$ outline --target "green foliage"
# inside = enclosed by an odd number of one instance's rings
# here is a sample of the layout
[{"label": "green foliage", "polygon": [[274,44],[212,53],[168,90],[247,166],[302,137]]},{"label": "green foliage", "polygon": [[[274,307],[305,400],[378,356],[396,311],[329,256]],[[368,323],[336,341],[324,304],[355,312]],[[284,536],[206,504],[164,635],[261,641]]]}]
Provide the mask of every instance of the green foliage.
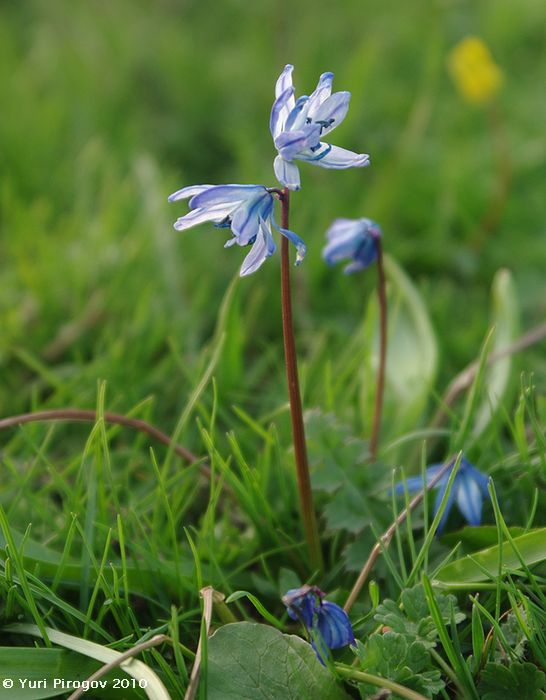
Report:
[{"label": "green foliage", "polygon": [[[422,584],[418,584],[413,587],[402,591],[399,605],[393,600],[386,600],[376,608],[375,619],[395,632],[401,634],[409,640],[419,640],[425,647],[430,648],[435,646],[438,635],[438,630],[430,613],[424,589]],[[436,593],[435,598],[443,620],[447,623],[451,623],[451,616],[453,611],[455,622],[460,623],[466,616],[457,609],[455,596]]]},{"label": "green foliage", "polygon": [[480,692],[483,693],[481,700],[520,700],[543,700],[546,696],[545,690],[546,686],[546,675],[531,663],[513,663],[507,667],[497,663],[489,662],[481,673]]},{"label": "green foliage", "polygon": [[[368,639],[365,646],[359,644],[358,655],[361,669],[399,683],[406,687],[413,689],[431,698],[443,689],[444,685],[439,670],[432,668],[431,658],[426,645],[421,641],[409,641],[405,635],[394,632],[387,632],[383,634],[375,633]],[[362,683],[361,690],[363,697],[372,692],[372,687]]]},{"label": "green foliage", "polygon": [[[142,662],[159,676],[173,700],[184,698],[202,624],[198,585],[211,584],[227,596],[233,616],[287,627],[281,593],[308,580],[324,588],[341,604],[378,537],[394,519],[388,492],[394,467],[416,473],[423,439],[429,461],[441,461],[460,435],[469,458],[493,476],[512,541],[497,549],[498,529],[487,526],[427,539],[429,514],[417,509],[373,567],[373,601],[363,591],[350,614],[372,640],[369,652],[384,651],[393,677],[427,695],[442,684],[456,685],[461,657],[476,680],[484,664],[501,659],[546,666],[544,585],[546,361],[541,344],[482,369],[468,413],[456,402],[440,430],[427,424],[451,378],[476,357],[489,327],[497,326],[488,350],[498,351],[523,330],[543,321],[546,201],[542,192],[544,100],[536,85],[544,84],[546,65],[541,61],[543,5],[539,0],[486,0],[481,3],[371,3],[362,22],[362,1],[346,0],[338,13],[324,0],[283,7],[282,3],[198,2],[144,4],[130,0],[106,4],[31,1],[0,4],[0,416],[71,406],[98,410],[95,424],[41,423],[0,431],[0,623],[34,622],[48,638],[48,629],[120,654],[155,633],[166,633],[174,642],[142,653]],[[302,168],[302,192],[292,197],[291,226],[309,245],[305,263],[293,274],[297,342],[314,487],[328,569],[321,581],[305,566],[285,389],[276,255],[252,278],[237,280],[243,250],[224,250],[225,232],[210,226],[179,234],[171,227],[186,205],[166,205],[167,194],[188,183],[273,182],[273,147],[267,125],[275,79],[286,61],[294,62],[298,94],[310,92],[321,70],[335,70],[335,89],[352,91],[351,109],[334,142],[371,153],[373,167],[356,173]],[[320,254],[324,230],[335,216],[372,216],[383,227],[388,276],[390,351],[379,464],[366,464],[378,334],[374,268],[355,278],[324,267]],[[444,69],[449,48],[465,33],[483,34],[505,76],[503,91],[491,112],[462,103]],[[71,675],[79,658],[81,672],[89,670],[84,656],[57,647],[32,649],[23,631],[0,629],[0,663]],[[418,559],[414,580],[422,571],[448,589],[483,592],[466,623],[435,590],[435,623],[418,587],[402,591],[400,607],[394,602]],[[336,698],[345,696],[305,642],[264,628],[311,688],[318,677]],[[103,421],[106,410],[151,421],[201,459],[191,466],[149,437]],[[501,163],[512,168],[512,184],[494,232],[482,228],[483,218],[497,196]],[[373,631],[374,615],[392,622],[386,636]],[[514,378],[523,367],[521,395],[513,406]],[[211,654],[224,633],[221,628],[210,640]],[[457,604],[469,614],[470,602],[462,593]],[[395,649],[405,658],[396,666]]]},{"label": "green foliage", "polygon": [[236,623],[223,626],[210,638],[208,645],[208,670],[207,687],[209,700],[291,700],[314,700],[319,697],[323,700],[348,700],[348,696],[328,670],[320,664],[311,646],[298,637],[283,634],[269,626],[252,623]]}]

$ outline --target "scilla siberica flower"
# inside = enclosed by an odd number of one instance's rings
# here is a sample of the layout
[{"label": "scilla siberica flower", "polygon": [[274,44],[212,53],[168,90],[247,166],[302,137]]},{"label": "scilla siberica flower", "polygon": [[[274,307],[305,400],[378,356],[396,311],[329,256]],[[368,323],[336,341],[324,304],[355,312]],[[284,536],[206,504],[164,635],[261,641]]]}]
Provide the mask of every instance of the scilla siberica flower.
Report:
[{"label": "scilla siberica flower", "polygon": [[339,218],[334,221],[326,233],[328,243],[323,250],[322,255],[323,259],[330,265],[344,259],[353,260],[343,269],[346,274],[356,272],[367,268],[376,260],[378,255],[377,242],[381,235],[381,229],[375,222],[365,218],[354,220]]},{"label": "scilla siberica flower", "polygon": [[347,645],[356,643],[350,621],[346,612],[337,604],[324,600],[325,594],[316,586],[305,585],[300,588],[289,590],[282,598],[283,602],[287,608],[288,615],[293,619],[302,622],[308,631],[311,644],[319,660],[323,664],[328,655],[328,649],[337,649]]},{"label": "scilla siberica flower", "polygon": [[276,98],[271,111],[270,128],[278,154],[274,162],[274,171],[279,181],[290,190],[298,190],[300,186],[300,177],[298,168],[293,160],[302,160],[325,168],[344,169],[369,165],[369,155],[357,153],[322,142],[321,137],[326,135],[341,123],[347,114],[350,98],[350,92],[338,92],[331,94],[333,73],[325,73],[321,75],[316,90],[309,96],[302,96],[295,100],[292,82],[293,65],[287,65],[277,81],[275,90]]},{"label": "scilla siberica flower", "polygon": [[255,272],[276,249],[271,230],[271,224],[294,244],[297,250],[296,265],[299,265],[305,256],[306,247],[302,240],[292,232],[277,225],[274,216],[274,197],[266,187],[259,185],[245,185],[232,184],[219,186],[203,185],[186,187],[170,195],[169,202],[190,198],[189,203],[190,212],[176,221],[173,227],[177,230],[184,230],[206,221],[212,221],[217,228],[231,228],[233,237],[226,242],[225,248],[236,244],[240,246],[252,246],[241,267],[240,275],[245,276]]},{"label": "scilla siberica flower", "polygon": [[[482,507],[484,497],[489,497],[488,487],[488,478],[466,460],[463,455],[448,497],[447,502],[438,526],[436,534],[441,534],[455,500],[460,512],[468,523],[472,526],[477,526],[481,524]],[[438,490],[434,506],[434,515],[438,512],[442,500],[445,494],[450,474],[454,466],[455,461],[451,467],[435,486]],[[420,491],[423,487],[423,481],[420,475],[406,480],[406,485],[409,492]],[[426,473],[426,480],[427,486],[444,465],[434,465],[427,468]],[[400,482],[395,487],[395,493],[404,494],[404,483]]]}]

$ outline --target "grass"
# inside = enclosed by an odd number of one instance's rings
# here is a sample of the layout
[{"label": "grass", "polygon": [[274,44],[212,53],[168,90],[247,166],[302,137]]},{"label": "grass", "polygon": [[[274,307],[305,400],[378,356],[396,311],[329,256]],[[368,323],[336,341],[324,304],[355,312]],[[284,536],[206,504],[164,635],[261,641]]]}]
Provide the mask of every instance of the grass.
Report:
[{"label": "grass", "polygon": [[[282,353],[278,254],[247,280],[236,277],[243,257],[212,226],[177,234],[171,225],[185,205],[166,205],[166,195],[183,185],[204,182],[274,182],[268,120],[274,81],[285,63],[294,62],[297,93],[311,91],[320,71],[335,71],[335,88],[352,90],[351,110],[333,142],[372,154],[372,168],[337,173],[302,167],[303,190],[292,197],[291,227],[308,243],[308,257],[294,275],[297,342],[308,439],[327,568],[320,586],[341,604],[378,537],[395,518],[388,491],[394,466],[411,473],[462,449],[473,463],[494,478],[500,506],[484,506],[484,524],[473,538],[454,514],[442,541],[432,537],[429,501],[414,513],[373,569],[372,595],[396,600],[425,573],[431,580],[447,557],[458,558],[512,537],[513,527],[544,527],[546,355],[540,343],[486,371],[484,343],[493,322],[497,328],[488,348],[544,321],[544,104],[538,87],[546,77],[541,54],[543,6],[538,0],[441,3],[425,0],[409,4],[347,1],[339,11],[326,1],[245,5],[235,0],[212,4],[120,1],[108,6],[33,1],[0,9],[0,259],[0,416],[71,406],[98,410],[94,424],[36,423],[0,432],[0,550],[0,639],[3,646],[30,646],[29,639],[8,625],[33,623],[48,646],[50,628],[122,653],[163,633],[171,640],[140,654],[174,698],[184,697],[202,624],[199,589],[208,584],[231,598],[227,608],[240,620],[273,619],[289,630],[280,595],[312,577],[299,521]],[[441,633],[437,667],[448,664],[472,697],[486,695],[484,667],[512,654],[543,669],[543,565],[529,567],[525,565],[457,593],[464,624],[444,619],[425,578],[427,603]],[[350,279],[321,263],[324,231],[335,216],[370,216],[382,225],[389,283],[390,355],[378,465],[365,466],[372,416],[377,318],[374,272]],[[466,34],[483,36],[505,76],[498,103],[513,173],[512,186],[496,230],[484,236],[479,224],[495,194],[497,152],[486,110],[464,104],[448,78],[445,61],[450,48]],[[201,458],[192,465],[141,433],[105,422],[106,410],[150,421]],[[430,426],[449,381],[469,362],[482,359],[482,368],[472,388],[453,404],[441,426]],[[378,628],[372,598],[363,592],[353,614],[361,640]]]}]

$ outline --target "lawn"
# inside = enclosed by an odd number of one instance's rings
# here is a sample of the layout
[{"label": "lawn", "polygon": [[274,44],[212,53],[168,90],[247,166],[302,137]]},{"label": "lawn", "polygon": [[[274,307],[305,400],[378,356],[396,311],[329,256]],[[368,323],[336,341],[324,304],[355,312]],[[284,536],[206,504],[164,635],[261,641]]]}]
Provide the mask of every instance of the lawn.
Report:
[{"label": "lawn", "polygon": [[[546,545],[546,328],[546,252],[544,4],[538,0],[448,0],[243,3],[239,0],[93,3],[33,0],[0,6],[0,682],[14,700],[65,697],[106,663],[112,667],[87,698],[310,698],[407,697],[537,700],[546,696]],[[172,227],[188,210],[186,201],[167,202],[168,195],[188,185],[246,183],[277,187],[269,120],[276,81],[286,63],[294,64],[295,96],[311,94],[324,71],[334,72],[334,89],[352,92],[347,118],[326,140],[371,157],[371,167],[331,170],[299,161],[302,186],[290,199],[290,228],[307,243],[305,261],[291,269],[295,338],[320,554],[314,555],[301,511],[284,362],[279,250],[250,276],[238,276],[247,249],[224,247],[230,231],[207,223],[184,232]],[[370,453],[380,349],[377,263],[353,276],[323,262],[324,233],[335,218],[370,218],[381,226],[387,287],[388,343],[385,391],[378,451]],[[321,667],[309,642],[322,646],[281,601],[287,590],[318,585],[332,603],[346,606],[358,645],[323,654]],[[466,99],[449,74],[454,48],[469,35],[483,40],[502,76],[497,92],[481,102]],[[426,465],[449,463],[450,481],[401,514],[421,487]],[[378,539],[400,515],[353,599],[348,597]],[[465,524],[465,502],[482,483],[481,526]],[[23,425],[11,416],[66,409],[88,412],[38,415]],[[319,611],[327,610],[315,589],[302,589]],[[479,470],[485,482],[473,481],[467,463]],[[141,664],[118,657],[128,650]]]}]

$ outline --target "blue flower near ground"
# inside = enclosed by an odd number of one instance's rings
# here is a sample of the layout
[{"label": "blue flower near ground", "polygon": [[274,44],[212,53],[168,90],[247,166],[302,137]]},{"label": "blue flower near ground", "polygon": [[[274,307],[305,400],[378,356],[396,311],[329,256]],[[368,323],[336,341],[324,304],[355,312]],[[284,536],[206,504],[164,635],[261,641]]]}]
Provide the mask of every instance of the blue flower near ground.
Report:
[{"label": "blue flower near ground", "polygon": [[330,265],[344,259],[353,260],[343,269],[346,274],[356,272],[367,268],[376,260],[378,255],[377,242],[381,235],[381,230],[379,225],[369,219],[363,218],[355,220],[340,218],[334,221],[326,233],[328,243],[323,250],[322,255],[323,259]]},{"label": "blue flower near ground", "polygon": [[325,594],[316,586],[305,585],[300,588],[289,590],[282,598],[290,617],[303,623],[309,634],[310,641],[320,662],[324,664],[328,654],[328,649],[337,649],[356,642],[350,621],[346,612],[337,604],[324,600]]},{"label": "blue flower near ground", "polygon": [[359,154],[321,141],[321,137],[326,135],[341,123],[347,114],[350,98],[350,92],[337,92],[332,94],[333,73],[323,73],[320,77],[317,87],[311,95],[295,98],[292,80],[293,65],[287,65],[277,81],[275,90],[276,98],[271,111],[270,128],[278,154],[274,162],[274,170],[279,183],[291,190],[298,190],[300,186],[300,177],[298,168],[293,160],[302,160],[325,168],[344,169],[369,165],[369,155]]},{"label": "blue flower near ground", "polygon": [[175,230],[184,230],[209,220],[218,228],[230,228],[233,237],[226,242],[225,248],[236,244],[243,247],[252,246],[241,267],[240,275],[245,276],[254,272],[277,250],[272,234],[271,225],[292,242],[297,249],[296,266],[301,263],[306,253],[306,245],[293,231],[279,227],[274,218],[274,198],[270,191],[262,185],[245,185],[232,184],[219,186],[203,185],[185,187],[169,196],[168,201],[172,202],[189,198],[189,207],[191,211],[177,220],[174,225]]},{"label": "blue flower near ground", "polygon": [[[471,526],[478,526],[481,522],[483,499],[490,496],[488,490],[488,478],[472,465],[463,456],[457,473],[454,479],[436,534],[441,533],[455,501],[461,514]],[[434,515],[438,512],[440,505],[446,491],[449,478],[455,463],[444,475],[436,485],[437,493],[434,508]],[[406,480],[406,485],[409,492],[420,491],[423,487],[423,481],[420,475]],[[432,465],[426,469],[426,480],[427,486],[444,465]],[[404,482],[400,482],[395,487],[395,493],[404,494]]]}]

